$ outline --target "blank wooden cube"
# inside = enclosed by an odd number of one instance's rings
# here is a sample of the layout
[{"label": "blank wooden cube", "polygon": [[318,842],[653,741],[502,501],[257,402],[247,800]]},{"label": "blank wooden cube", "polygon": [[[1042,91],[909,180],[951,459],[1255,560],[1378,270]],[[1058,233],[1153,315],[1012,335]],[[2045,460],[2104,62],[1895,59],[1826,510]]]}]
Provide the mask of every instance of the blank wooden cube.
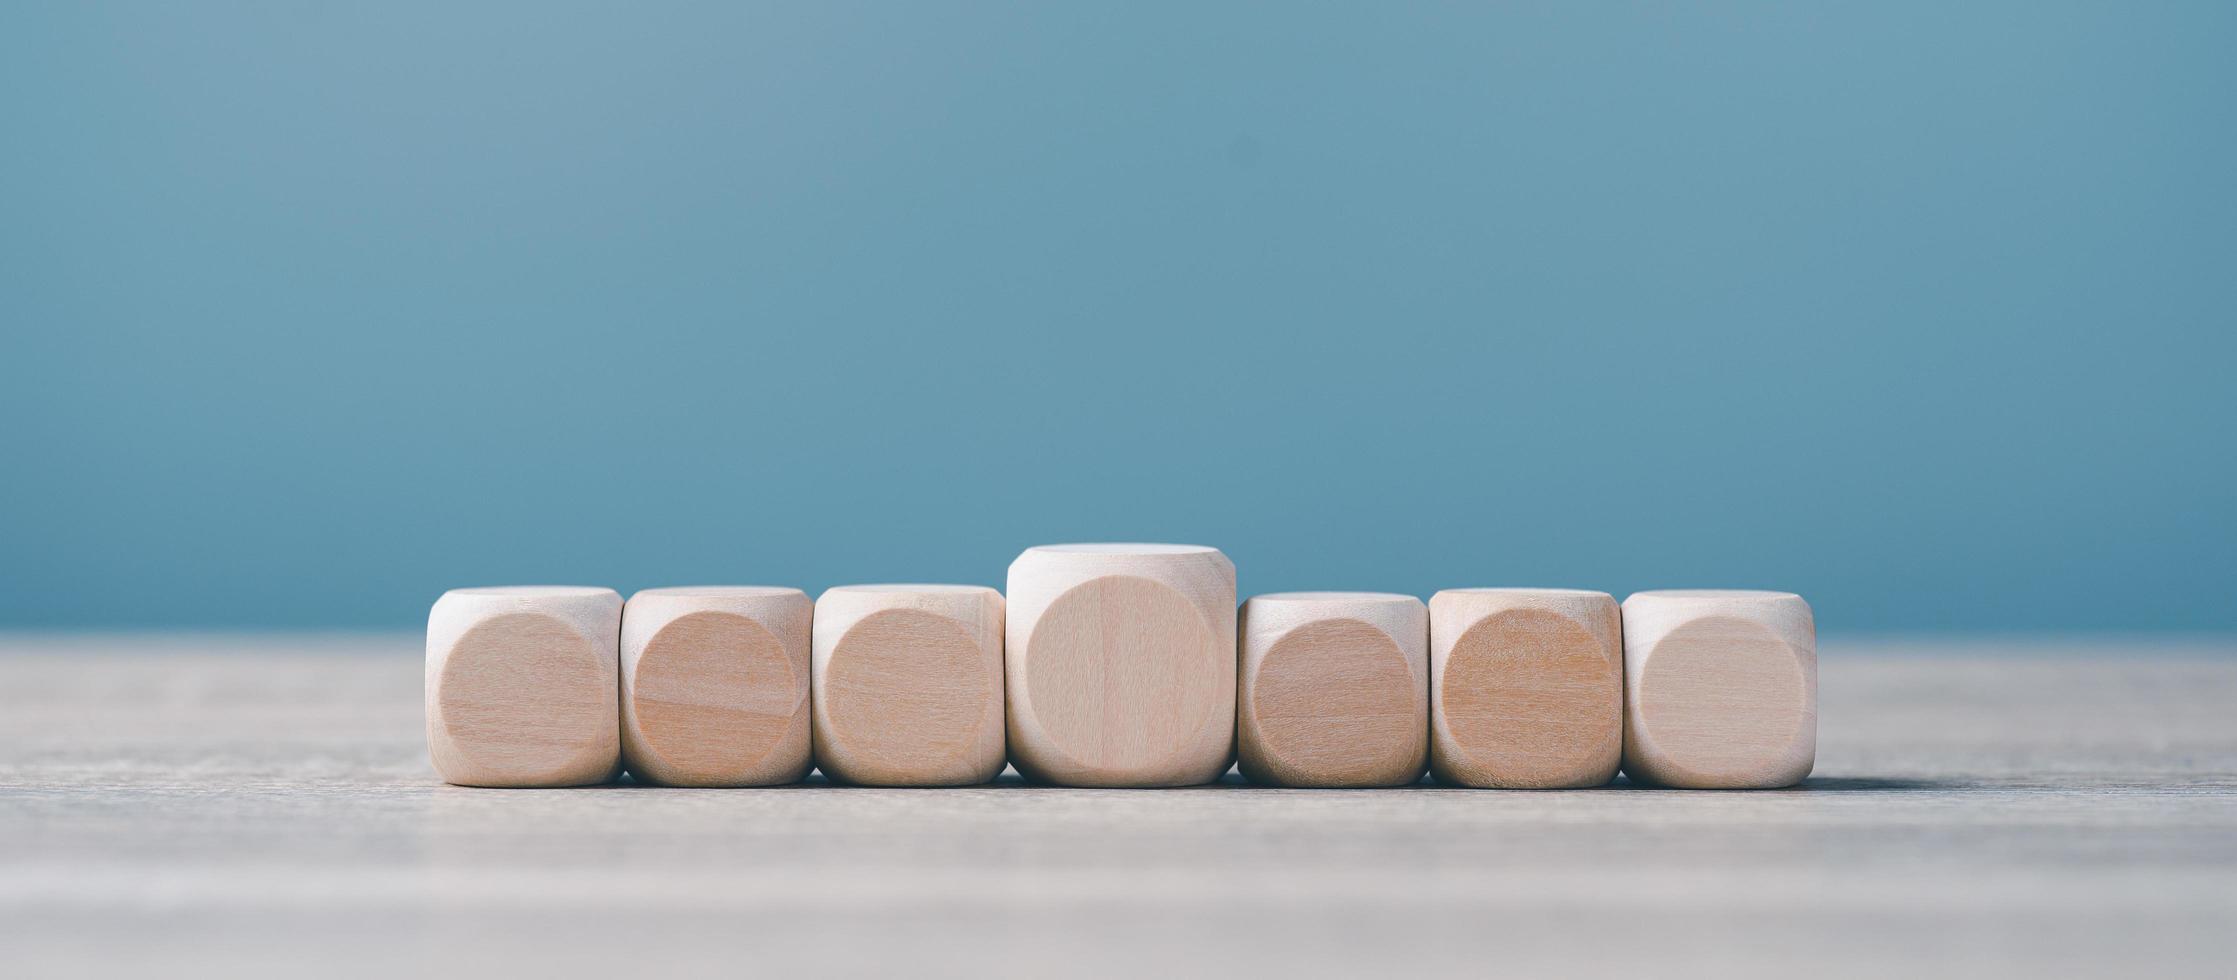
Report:
[{"label": "blank wooden cube", "polygon": [[863,585],[832,588],[816,604],[813,650],[813,727],[817,766],[833,781],[876,786],[948,786],[987,783],[1005,766],[1003,630],[1004,598],[993,588],[954,585]]},{"label": "blank wooden cube", "polygon": [[711,586],[652,589],[634,593],[624,610],[621,631],[621,709],[623,758],[636,780],[660,785],[722,787],[776,785],[800,781],[811,767],[809,635],[813,602],[799,589],[755,586]]},{"label": "blank wooden cube", "polygon": [[1623,605],[1627,691],[1624,771],[1637,782],[1671,787],[1705,789],[1781,788],[1801,782],[1813,769],[1816,734],[1816,666],[1814,618],[1803,598],[1783,591],[1644,591],[1629,596]]},{"label": "blank wooden cube", "polygon": [[433,606],[428,623],[425,697],[429,748],[433,763],[444,780],[459,785],[493,787],[551,787],[605,783],[618,776],[617,637],[623,600],[614,590],[588,587],[522,586],[460,589],[445,593]]},{"label": "blank wooden cube", "polygon": [[1416,597],[1383,593],[1321,592],[1268,594],[1249,599],[1239,613],[1240,653],[1238,736],[1240,769],[1252,782],[1301,787],[1366,787],[1407,785],[1418,781],[1426,769],[1428,745],[1428,613]]},{"label": "blank wooden cube", "polygon": [[1459,589],[1439,592],[1429,602],[1431,677],[1431,768],[1440,783],[1485,788],[1579,788],[1604,785],[1616,775],[1622,752],[1623,668],[1621,615],[1613,597],[1603,592],[1559,589]]},{"label": "blank wooden cube", "polygon": [[1006,652],[1011,762],[1031,780],[1077,786],[1138,787],[1193,785],[1217,780],[1233,762],[1237,663],[1235,567],[1216,549],[1200,546],[1144,544],[1077,544],[1034,547],[1009,566]]}]

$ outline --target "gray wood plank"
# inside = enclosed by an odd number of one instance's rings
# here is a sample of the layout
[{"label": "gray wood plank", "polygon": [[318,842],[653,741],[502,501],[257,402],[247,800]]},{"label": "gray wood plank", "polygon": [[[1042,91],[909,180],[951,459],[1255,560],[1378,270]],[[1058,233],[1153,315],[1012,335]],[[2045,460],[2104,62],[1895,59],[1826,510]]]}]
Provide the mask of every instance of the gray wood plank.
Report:
[{"label": "gray wood plank", "polygon": [[1753,794],[1610,789],[1535,793],[1443,789],[1287,791],[1227,785],[1171,791],[1060,790],[1005,783],[978,789],[472,790],[439,785],[423,757],[416,637],[0,636],[0,931],[14,975],[465,972],[591,975],[625,971],[914,975],[1445,973],[1866,976],[1918,970],[1991,976],[2232,975],[2224,941],[2237,917],[2237,642],[1826,642],[1818,774],[1801,789]]}]

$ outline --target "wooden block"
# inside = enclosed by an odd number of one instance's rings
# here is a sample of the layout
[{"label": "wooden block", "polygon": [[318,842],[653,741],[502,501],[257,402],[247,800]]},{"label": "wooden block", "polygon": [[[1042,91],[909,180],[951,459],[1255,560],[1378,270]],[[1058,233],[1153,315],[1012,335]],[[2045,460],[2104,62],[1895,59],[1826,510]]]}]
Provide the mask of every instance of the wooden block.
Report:
[{"label": "wooden block", "polygon": [[823,593],[816,605],[813,650],[814,743],[817,766],[833,781],[872,786],[951,786],[987,783],[1005,766],[1005,733],[1002,594],[988,587],[954,585],[861,585],[836,587]]},{"label": "wooden block", "polygon": [[1627,690],[1624,771],[1635,781],[1669,787],[1707,789],[1778,788],[1800,783],[1813,769],[1816,734],[1816,665],[1814,619],[1808,603],[1792,593],[1749,591],[1655,591],[1632,594],[1623,604]]},{"label": "wooden block", "polygon": [[1418,781],[1426,769],[1428,730],[1428,613],[1416,597],[1384,593],[1300,592],[1256,596],[1244,603],[1239,614],[1240,652],[1238,734],[1240,769],[1253,782],[1296,787],[1366,787],[1407,785]]},{"label": "wooden block", "polygon": [[458,589],[445,593],[433,606],[428,623],[425,698],[429,748],[435,766],[444,780],[458,785],[496,787],[549,787],[605,783],[619,774],[619,740],[616,698],[617,637],[623,600],[614,590],[588,587],[524,586]]},{"label": "wooden block", "polygon": [[747,585],[651,589],[634,593],[624,610],[621,629],[621,737],[625,766],[638,781],[671,786],[764,786],[798,782],[811,768],[809,636],[813,602],[799,589]]},{"label": "wooden block", "polygon": [[1431,677],[1431,768],[1440,783],[1484,788],[1579,788],[1603,785],[1615,776],[1622,754],[1623,665],[1620,609],[1609,593],[1562,589],[1460,589],[1438,592],[1429,602]]},{"label": "wooden block", "polygon": [[1233,762],[1236,676],[1235,567],[1216,549],[1198,546],[1143,544],[1073,544],[1029,548],[1009,567],[1006,651],[1011,762],[1030,780],[1076,786],[1135,787],[1195,785],[1218,780]]}]

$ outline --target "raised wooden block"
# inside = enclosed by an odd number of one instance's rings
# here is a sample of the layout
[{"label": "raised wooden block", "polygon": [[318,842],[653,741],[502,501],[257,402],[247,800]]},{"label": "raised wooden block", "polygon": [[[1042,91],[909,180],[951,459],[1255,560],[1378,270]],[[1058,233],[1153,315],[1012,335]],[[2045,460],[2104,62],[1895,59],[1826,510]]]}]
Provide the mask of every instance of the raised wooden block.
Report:
[{"label": "raised wooden block", "polygon": [[626,768],[641,782],[674,786],[761,786],[799,782],[811,768],[809,635],[813,602],[799,589],[749,586],[657,588],[635,593],[626,604],[621,625],[621,746]]},{"label": "raised wooden block", "polygon": [[617,643],[622,600],[612,589],[586,587],[525,586],[451,590],[435,602],[428,623],[425,694],[428,740],[433,763],[444,780],[459,785],[494,787],[554,787],[608,782],[619,774],[619,737],[616,699]]},{"label": "raised wooden block", "polygon": [[1235,568],[1217,549],[1199,546],[1144,544],[1073,544],[1029,548],[1008,568],[1006,650],[1011,762],[1030,780],[1076,786],[1139,787],[1194,785],[1217,780],[1233,761],[1236,696]]},{"label": "raised wooden block", "polygon": [[1002,594],[988,587],[952,585],[859,585],[837,587],[824,592],[816,603],[813,650],[813,721],[816,762],[826,776],[837,782],[881,786],[948,786],[987,783],[1005,766],[1005,727]]},{"label": "raised wooden block", "polygon": [[1416,597],[1384,593],[1305,592],[1258,595],[1244,603],[1239,614],[1240,652],[1238,731],[1240,769],[1252,782],[1301,787],[1368,787],[1409,785],[1426,771],[1428,730],[1427,607]]},{"label": "raised wooden block", "polygon": [[1560,589],[1458,589],[1439,592],[1430,599],[1431,768],[1440,783],[1486,788],[1579,788],[1604,785],[1616,775],[1623,748],[1623,635],[1618,605],[1609,593]]},{"label": "raised wooden block", "polygon": [[1780,788],[1800,783],[1813,769],[1816,734],[1816,665],[1814,619],[1809,605],[1797,595],[1778,591],[1646,591],[1628,596],[1623,605],[1627,691],[1624,771],[1637,782],[1671,787],[1703,789]]}]

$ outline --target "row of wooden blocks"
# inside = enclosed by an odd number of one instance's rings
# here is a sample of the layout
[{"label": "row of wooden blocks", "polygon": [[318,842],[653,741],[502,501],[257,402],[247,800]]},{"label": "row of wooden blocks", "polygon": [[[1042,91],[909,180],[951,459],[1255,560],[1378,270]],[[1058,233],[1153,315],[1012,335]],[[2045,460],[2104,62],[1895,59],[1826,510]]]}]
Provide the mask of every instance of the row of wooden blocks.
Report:
[{"label": "row of wooden blocks", "polygon": [[444,780],[470,786],[565,786],[610,782],[626,769],[639,782],[680,786],[761,786],[798,782],[816,767],[835,783],[941,787],[989,782],[1011,763],[1030,781],[1069,786],[1148,787],[1212,783],[1236,763],[1251,782],[1296,787],[1406,786],[1431,771],[1440,783],[1471,787],[1570,788],[1605,785],[1621,770],[1636,782],[1687,788],[1768,788],[1795,785],[1813,768],[1816,730],[1816,639],[1809,605],[1789,592],[1643,591],[1618,604],[1609,593],[1561,589],[1453,589],[1431,597],[1333,591],[1260,595],[1237,607],[1234,566],[1218,550],[1199,546],[1092,544],[1031,547],[1010,566],[1005,594],[977,585],[874,585],[834,587],[813,602],[799,589],[758,587],[653,588],[626,600],[608,588],[522,587],[454,589],[434,604],[427,633],[427,724],[432,758]]}]

